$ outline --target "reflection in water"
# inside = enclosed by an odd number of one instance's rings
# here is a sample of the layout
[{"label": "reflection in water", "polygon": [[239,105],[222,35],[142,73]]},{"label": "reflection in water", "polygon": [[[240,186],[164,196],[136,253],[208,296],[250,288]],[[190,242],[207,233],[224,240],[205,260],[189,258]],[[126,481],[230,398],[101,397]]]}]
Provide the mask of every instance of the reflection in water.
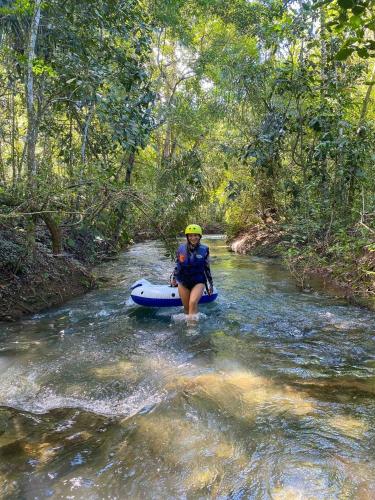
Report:
[{"label": "reflection in water", "polygon": [[375,314],[320,294],[300,294],[278,262],[229,254],[219,238],[209,242],[213,259],[212,267],[220,293],[218,301],[201,309],[204,314],[192,325],[179,320],[180,310],[149,310],[136,307],[129,302],[129,285],[143,275],[154,282],[167,282],[172,264],[160,257],[161,247],[153,242],[136,245],[114,262],[104,265],[99,272],[109,278],[107,288],[92,292],[61,307],[0,329],[0,498],[169,498],[364,499],[375,498],[375,333]]}]

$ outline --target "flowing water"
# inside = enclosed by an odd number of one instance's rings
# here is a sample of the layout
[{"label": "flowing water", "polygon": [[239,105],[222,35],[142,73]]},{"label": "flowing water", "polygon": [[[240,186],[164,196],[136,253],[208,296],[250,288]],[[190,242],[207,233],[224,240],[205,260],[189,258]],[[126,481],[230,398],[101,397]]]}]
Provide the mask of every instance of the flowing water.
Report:
[{"label": "flowing water", "polygon": [[23,499],[59,498],[74,499],[172,498],[285,499],[375,499],[375,314],[320,293],[300,293],[284,269],[277,262],[228,253],[222,238],[205,240],[211,246],[213,276],[220,293],[219,300],[200,309],[205,315],[194,325],[178,320],[179,309],[145,309],[129,304],[129,284],[143,276],[157,283],[167,279],[173,266],[164,256],[160,243],[140,243],[100,270],[111,279],[105,287],[55,309],[14,324],[0,326],[0,497]]}]

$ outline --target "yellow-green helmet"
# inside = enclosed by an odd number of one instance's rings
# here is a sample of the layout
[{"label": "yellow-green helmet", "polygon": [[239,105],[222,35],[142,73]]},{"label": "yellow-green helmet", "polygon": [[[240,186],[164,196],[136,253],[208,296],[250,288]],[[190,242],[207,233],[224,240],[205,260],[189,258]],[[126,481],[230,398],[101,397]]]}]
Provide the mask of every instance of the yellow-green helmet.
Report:
[{"label": "yellow-green helmet", "polygon": [[186,227],[185,231],[185,235],[190,234],[199,234],[201,237],[202,235],[202,227],[196,224],[190,224]]}]

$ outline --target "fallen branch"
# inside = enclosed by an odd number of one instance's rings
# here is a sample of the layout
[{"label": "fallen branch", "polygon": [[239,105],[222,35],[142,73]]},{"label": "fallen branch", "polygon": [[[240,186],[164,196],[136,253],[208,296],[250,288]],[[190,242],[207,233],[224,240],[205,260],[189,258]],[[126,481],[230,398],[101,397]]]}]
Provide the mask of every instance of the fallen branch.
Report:
[{"label": "fallen branch", "polygon": [[5,218],[15,218],[19,217],[35,215],[59,213],[69,214],[71,215],[73,214],[84,215],[84,213],[76,211],[72,212],[68,212],[59,210],[48,210],[44,211],[26,212],[13,213],[7,214],[0,214],[0,217]]},{"label": "fallen branch", "polygon": [[366,228],[369,231],[374,234],[375,234],[375,231],[371,228],[361,221],[359,221],[359,224]]}]

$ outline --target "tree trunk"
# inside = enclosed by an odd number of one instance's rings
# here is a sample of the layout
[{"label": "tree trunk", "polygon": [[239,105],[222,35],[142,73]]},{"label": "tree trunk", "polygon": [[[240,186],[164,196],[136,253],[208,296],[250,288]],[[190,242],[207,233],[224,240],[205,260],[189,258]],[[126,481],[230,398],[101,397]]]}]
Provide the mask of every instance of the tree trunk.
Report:
[{"label": "tree trunk", "polygon": [[5,186],[6,182],[5,169],[4,164],[2,152],[2,145],[0,140],[0,180]]},{"label": "tree trunk", "polygon": [[16,157],[15,152],[15,139],[16,129],[15,106],[15,90],[14,88],[15,84],[13,79],[12,81],[12,86],[10,100],[10,108],[12,120],[11,133],[11,152],[12,174],[12,186],[14,187],[17,181]]},{"label": "tree trunk", "polygon": [[324,7],[320,7],[320,47],[321,51],[320,70],[321,82],[320,89],[321,99],[324,99],[326,94],[327,72],[327,45],[325,37],[326,37],[326,23],[325,16]]},{"label": "tree trunk", "polygon": [[[357,142],[361,141],[362,130],[366,117],[367,112],[370,102],[372,91],[375,85],[374,79],[375,77],[375,63],[372,68],[370,79],[370,83],[368,86],[364,100],[362,106],[357,128]],[[350,174],[348,185],[348,207],[350,208],[353,206],[356,187],[356,178],[360,165],[356,164],[352,170]]]},{"label": "tree trunk", "polygon": [[26,141],[27,145],[27,166],[29,186],[32,189],[35,185],[37,169],[36,164],[36,155],[35,155],[38,131],[37,115],[34,102],[35,100],[34,87],[33,63],[36,56],[35,50],[41,14],[41,4],[42,0],[35,0],[35,4],[34,13],[31,24],[30,35],[27,54],[27,65],[26,88],[27,122],[27,137]]},{"label": "tree trunk", "polygon": [[[116,216],[117,220],[116,226],[113,232],[112,241],[113,246],[116,247],[118,246],[123,228],[123,222],[128,206],[128,201],[125,197],[118,205],[115,209]],[[134,165],[135,159],[135,150],[131,151],[127,160],[126,169],[125,185],[129,186],[131,182],[131,177]]]},{"label": "tree trunk", "polygon": [[358,124],[358,129],[362,126],[366,118],[366,116],[368,108],[370,101],[372,91],[375,84],[374,77],[375,79],[375,64],[374,62],[372,69],[370,77],[370,82],[364,99]]},{"label": "tree trunk", "polygon": [[170,159],[171,153],[171,137],[172,133],[171,130],[171,126],[167,123],[165,138],[163,146],[162,157],[162,165],[165,165],[168,160]]},{"label": "tree trunk", "polygon": [[69,152],[68,171],[69,177],[73,180],[74,176],[73,171],[73,119],[71,110],[69,110]]},{"label": "tree trunk", "polygon": [[131,181],[131,175],[133,170],[135,158],[135,151],[132,151],[129,156],[127,165],[125,183],[126,185],[130,185]]},{"label": "tree trunk", "polygon": [[[36,56],[36,44],[41,14],[41,4],[42,0],[35,0],[34,12],[31,23],[30,32],[30,36],[27,51],[27,66],[25,86],[27,117],[27,133],[25,146],[26,150],[26,154],[29,198],[31,208],[33,208],[33,201],[36,184],[37,169],[36,164],[36,147],[38,132],[37,111],[36,113],[35,105],[33,63]],[[32,216],[26,223],[27,239],[27,246],[28,252],[33,252],[35,245],[35,234],[36,224],[35,217]]]},{"label": "tree trunk", "polygon": [[[95,108],[95,104],[94,102],[89,110],[86,118],[84,127],[82,133],[81,157],[82,163],[83,164],[87,163],[86,162],[86,147],[88,138],[88,134],[91,121],[94,113]],[[82,174],[82,169],[81,172]]]},{"label": "tree trunk", "polygon": [[[327,87],[328,80],[327,67],[327,45],[326,38],[327,31],[325,10],[324,12],[324,6],[320,8],[320,46],[321,50],[320,71],[321,80],[320,89],[320,95],[321,107],[326,107]],[[329,198],[328,187],[328,180],[327,157],[326,153],[322,153],[318,161],[318,166],[320,174],[320,191],[322,198],[322,207],[325,218],[327,210],[326,204]],[[323,128],[322,134],[329,131]]]},{"label": "tree trunk", "polygon": [[50,233],[52,242],[52,250],[54,255],[60,254],[62,250],[62,237],[61,230],[58,224],[53,218],[51,214],[47,213],[41,215],[41,216],[47,227]]}]

